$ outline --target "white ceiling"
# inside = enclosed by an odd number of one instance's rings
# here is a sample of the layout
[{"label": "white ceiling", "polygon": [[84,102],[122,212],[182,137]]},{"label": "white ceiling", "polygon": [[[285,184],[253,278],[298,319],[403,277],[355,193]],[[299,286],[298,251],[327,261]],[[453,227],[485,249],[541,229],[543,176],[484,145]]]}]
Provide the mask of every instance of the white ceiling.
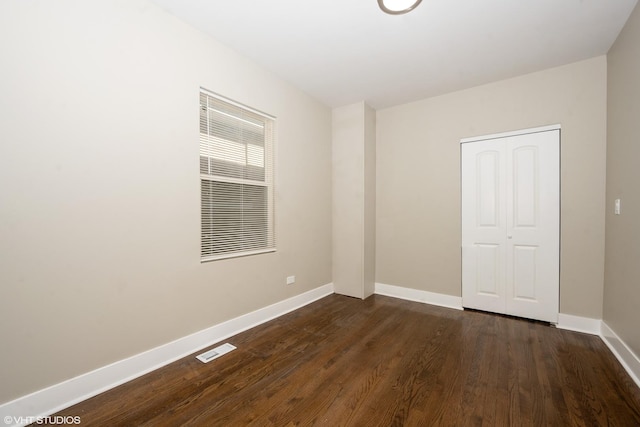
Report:
[{"label": "white ceiling", "polygon": [[373,108],[383,108],[606,54],[638,0],[425,0],[408,15],[390,16],[380,11],[375,0],[152,0],[171,13],[263,66],[332,108],[366,100]]}]

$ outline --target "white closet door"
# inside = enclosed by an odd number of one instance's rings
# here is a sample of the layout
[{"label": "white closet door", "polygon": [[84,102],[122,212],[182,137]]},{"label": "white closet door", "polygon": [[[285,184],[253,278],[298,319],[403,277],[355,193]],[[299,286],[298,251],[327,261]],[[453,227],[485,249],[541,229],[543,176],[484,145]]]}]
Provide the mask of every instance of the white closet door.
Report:
[{"label": "white closet door", "polygon": [[505,141],[496,139],[473,143],[467,143],[462,146],[462,260],[463,306],[500,313],[506,312],[505,285],[506,259],[506,222]]},{"label": "white closet door", "polygon": [[465,143],[462,146],[462,261],[463,305],[467,307],[547,321],[556,323],[558,319],[559,299],[559,130],[553,130]]},{"label": "white closet door", "polygon": [[506,249],[507,281],[506,291],[507,305],[507,314],[536,319],[557,323],[559,307],[559,216],[560,209],[559,162],[559,130],[529,134],[508,138],[507,143],[507,245]]}]

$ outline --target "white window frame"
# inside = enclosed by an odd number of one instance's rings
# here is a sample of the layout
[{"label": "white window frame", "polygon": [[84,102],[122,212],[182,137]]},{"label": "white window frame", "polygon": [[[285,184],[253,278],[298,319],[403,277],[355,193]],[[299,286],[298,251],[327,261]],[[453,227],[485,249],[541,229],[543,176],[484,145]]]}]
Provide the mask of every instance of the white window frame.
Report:
[{"label": "white window frame", "polygon": [[[201,221],[201,262],[267,253],[276,251],[275,239],[274,178],[273,162],[275,139],[275,117],[256,110],[201,88],[200,93],[200,145]],[[261,187],[266,193],[260,192]]]}]

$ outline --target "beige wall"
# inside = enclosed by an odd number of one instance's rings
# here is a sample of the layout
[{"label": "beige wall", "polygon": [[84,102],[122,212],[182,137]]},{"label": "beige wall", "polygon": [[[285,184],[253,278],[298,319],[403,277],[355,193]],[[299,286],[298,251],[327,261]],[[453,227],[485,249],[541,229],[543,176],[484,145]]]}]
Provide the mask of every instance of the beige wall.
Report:
[{"label": "beige wall", "polygon": [[[605,280],[604,293],[604,321],[636,354],[640,356],[640,226],[637,221],[640,216],[640,83],[638,78],[640,74],[640,8],[637,6],[608,55],[608,113],[606,235]],[[613,215],[614,199],[621,199],[621,216]]]},{"label": "beige wall", "polygon": [[377,231],[376,282],[456,296],[461,296],[460,235],[460,173],[459,140],[462,138],[561,123],[561,274],[560,313],[600,319],[602,315],[602,302],[604,261],[604,220],[606,125],[606,60],[605,56],[379,111],[377,115]]},{"label": "beige wall", "polygon": [[[331,110],[144,0],[48,1],[6,0],[0,7],[0,116],[0,332],[0,403],[108,364],[330,282],[331,276]],[[200,86],[277,116],[276,177],[277,253],[200,264],[199,258],[198,90]],[[296,274],[296,285],[286,286],[285,277]]]},{"label": "beige wall", "polygon": [[364,117],[364,216],[363,232],[365,237],[364,242],[364,272],[363,297],[366,298],[374,294],[375,290],[375,273],[376,251],[375,247],[376,243],[376,172],[376,111],[372,108],[365,104]]},{"label": "beige wall", "polygon": [[332,115],[332,132],[333,228],[333,281],[336,293],[359,298],[366,298],[374,293],[375,258],[375,111],[362,102],[333,109]]}]

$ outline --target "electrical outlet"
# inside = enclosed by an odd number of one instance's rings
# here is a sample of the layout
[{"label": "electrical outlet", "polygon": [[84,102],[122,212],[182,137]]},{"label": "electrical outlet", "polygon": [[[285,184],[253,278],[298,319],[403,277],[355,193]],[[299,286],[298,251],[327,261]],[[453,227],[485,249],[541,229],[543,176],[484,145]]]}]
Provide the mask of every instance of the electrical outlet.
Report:
[{"label": "electrical outlet", "polygon": [[288,276],[286,279],[286,283],[287,285],[291,285],[295,283],[295,276]]}]

